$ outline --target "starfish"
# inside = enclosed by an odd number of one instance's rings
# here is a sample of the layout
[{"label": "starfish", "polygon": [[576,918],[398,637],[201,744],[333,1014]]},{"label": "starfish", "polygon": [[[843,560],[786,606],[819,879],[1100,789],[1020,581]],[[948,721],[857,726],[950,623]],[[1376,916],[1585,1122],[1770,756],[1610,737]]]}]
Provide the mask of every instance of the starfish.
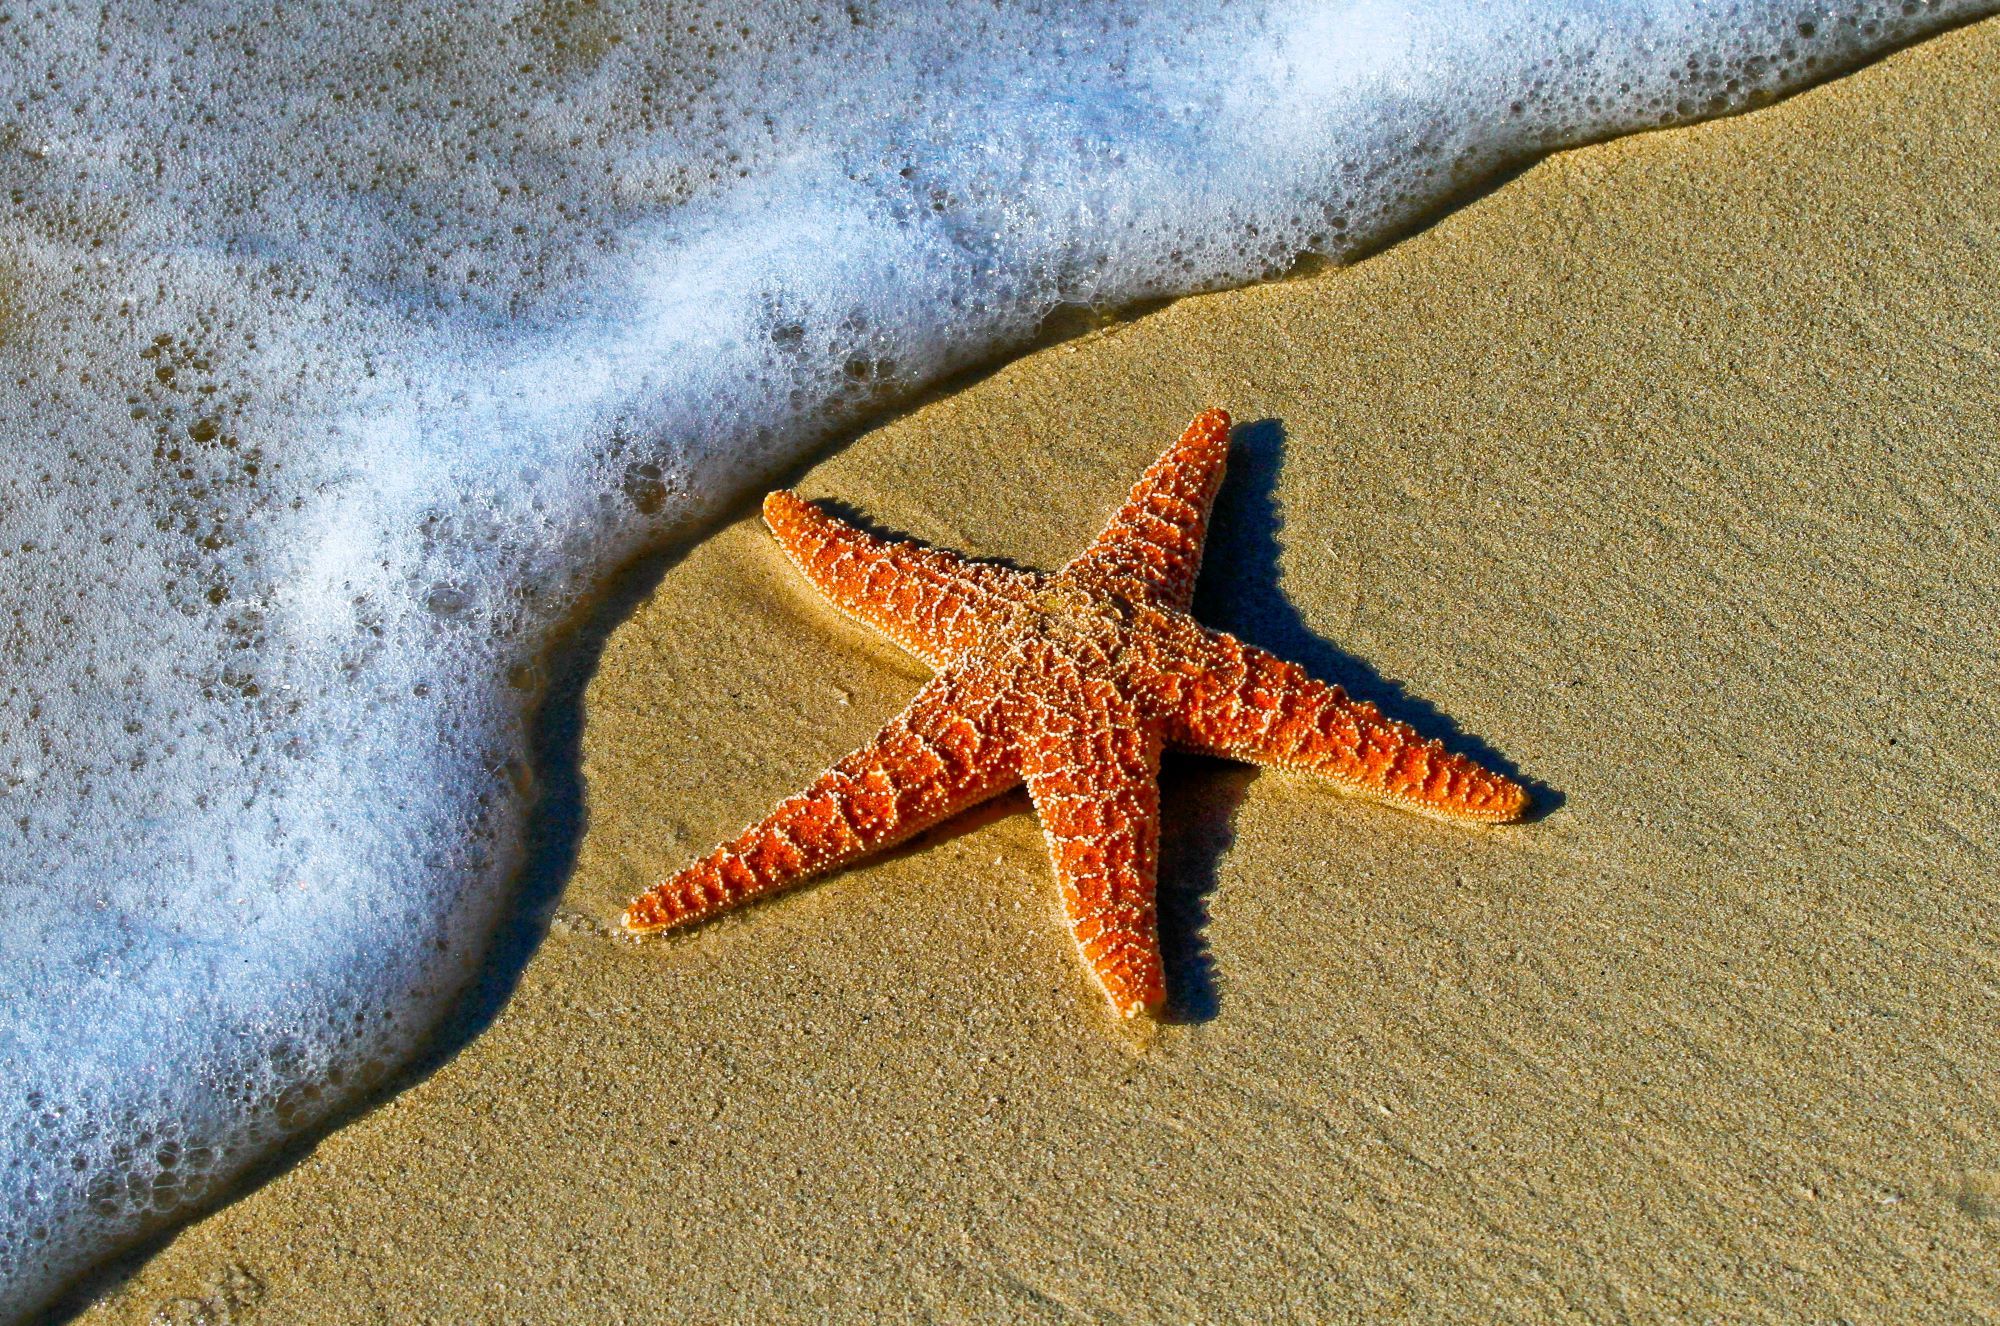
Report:
[{"label": "starfish", "polygon": [[782,489],[767,496],[762,513],[781,547],[809,582],[847,614],[882,631],[936,671],[901,714],[763,820],[632,901],[622,923],[635,934],[685,925],[846,865],[1025,782],[1041,820],[1069,929],[1083,961],[1120,1017],[1157,1012],[1165,995],[1155,896],[1159,833],[1158,769],[1164,746],[1307,773],[1344,791],[1446,819],[1486,823],[1517,820],[1528,806],[1525,789],[1270,653],[1200,624],[1188,613],[1212,505],[1229,451],[1229,415],[1209,409],[1144,474],[1095,542],[1056,574],[1039,573],[865,532]]}]

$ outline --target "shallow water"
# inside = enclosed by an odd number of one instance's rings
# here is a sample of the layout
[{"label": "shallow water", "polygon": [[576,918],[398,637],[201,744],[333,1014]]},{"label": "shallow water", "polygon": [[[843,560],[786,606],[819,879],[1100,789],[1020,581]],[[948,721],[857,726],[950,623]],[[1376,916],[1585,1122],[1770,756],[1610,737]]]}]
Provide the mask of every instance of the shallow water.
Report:
[{"label": "shallow water", "polygon": [[521,843],[525,720],[545,639],[578,594],[639,549],[689,526],[880,405],[1024,341],[1061,306],[1102,307],[1258,279],[1313,251],[1338,257],[1378,241],[1504,165],[1560,144],[1739,108],[1990,5],[1369,3],[1060,8],[1046,14],[916,2],[811,14],[783,6],[680,7],[576,3],[488,8],[212,5],[45,8],[0,22],[0,170],[12,221],[0,235],[0,405],[12,462],[0,473],[7,677],[0,703],[0,1316],[26,1312],[93,1260],[186,1207],[405,1056],[478,963]]}]

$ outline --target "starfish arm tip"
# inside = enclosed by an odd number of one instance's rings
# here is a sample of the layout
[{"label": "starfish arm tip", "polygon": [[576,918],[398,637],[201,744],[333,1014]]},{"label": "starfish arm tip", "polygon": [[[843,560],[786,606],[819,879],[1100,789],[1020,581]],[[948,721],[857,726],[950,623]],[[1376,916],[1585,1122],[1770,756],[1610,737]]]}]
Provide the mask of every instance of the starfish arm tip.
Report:
[{"label": "starfish arm tip", "polygon": [[1150,1020],[1157,1020],[1164,1007],[1164,998],[1151,998],[1114,1004],[1114,1012],[1119,1019],[1128,1023],[1139,1023]]},{"label": "starfish arm tip", "polygon": [[769,492],[764,498],[761,509],[766,523],[774,528],[797,514],[800,508],[808,504],[789,489],[780,488]]},{"label": "starfish arm tip", "polygon": [[1476,796],[1438,799],[1420,793],[1389,791],[1360,784],[1350,784],[1351,790],[1366,798],[1376,800],[1443,821],[1484,825],[1500,825],[1517,823],[1524,819],[1532,807],[1532,800],[1525,788],[1509,780],[1501,780],[1504,785],[1482,789]]},{"label": "starfish arm tip", "polygon": [[1494,785],[1484,803],[1469,808],[1471,814],[1490,823],[1507,824],[1519,822],[1533,809],[1533,798],[1527,788],[1510,778],[1500,775],[1492,775]]},{"label": "starfish arm tip", "polygon": [[634,936],[652,934],[671,928],[682,919],[663,905],[659,891],[655,890],[633,898],[620,916],[619,925],[623,933]]}]

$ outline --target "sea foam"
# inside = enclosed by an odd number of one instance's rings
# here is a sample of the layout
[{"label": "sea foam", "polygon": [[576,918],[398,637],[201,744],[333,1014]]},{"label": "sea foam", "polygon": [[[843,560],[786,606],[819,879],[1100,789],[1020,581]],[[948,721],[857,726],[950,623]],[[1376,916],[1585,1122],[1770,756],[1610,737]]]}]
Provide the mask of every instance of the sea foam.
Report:
[{"label": "sea foam", "polygon": [[476,966],[517,859],[528,792],[523,722],[546,637],[579,593],[647,543],[680,532],[885,401],[1027,339],[1060,306],[1102,307],[1261,279],[1311,252],[1339,257],[1383,238],[1500,167],[1566,143],[1743,108],[1990,4],[1475,0],[1033,7],[904,3],[816,6],[555,1],[531,5],[50,4],[0,15],[0,420],[0,574],[6,608],[0,756],[0,1317],[27,1313],[94,1260],[188,1207],[404,1057]]}]

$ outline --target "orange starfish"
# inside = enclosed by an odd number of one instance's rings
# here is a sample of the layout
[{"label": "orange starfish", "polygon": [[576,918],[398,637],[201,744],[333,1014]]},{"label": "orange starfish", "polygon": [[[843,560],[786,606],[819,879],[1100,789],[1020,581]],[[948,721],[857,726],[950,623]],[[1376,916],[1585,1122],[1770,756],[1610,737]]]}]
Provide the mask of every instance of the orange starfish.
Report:
[{"label": "orange starfish", "polygon": [[686,924],[842,866],[1025,782],[1043,825],[1070,930],[1082,957],[1121,1017],[1155,1011],[1165,996],[1154,899],[1159,829],[1158,767],[1163,746],[1312,773],[1347,791],[1450,819],[1495,823],[1519,818],[1528,801],[1520,785],[1440,746],[1292,664],[1195,621],[1187,612],[1229,446],[1228,414],[1210,409],[1145,473],[1097,541],[1053,576],[859,531],[782,489],[767,496],[763,515],[782,547],[807,578],[842,610],[885,633],[938,671],[898,717],[761,822],[631,902],[622,921],[630,932],[648,932]]}]

